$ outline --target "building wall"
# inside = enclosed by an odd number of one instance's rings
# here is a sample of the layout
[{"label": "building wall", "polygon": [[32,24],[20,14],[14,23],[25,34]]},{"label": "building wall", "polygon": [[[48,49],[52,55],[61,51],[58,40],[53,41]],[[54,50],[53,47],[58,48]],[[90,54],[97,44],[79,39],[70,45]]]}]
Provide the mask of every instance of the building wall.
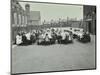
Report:
[{"label": "building wall", "polygon": [[84,26],[83,27],[85,31],[88,31],[92,34],[96,34],[96,6],[90,6],[86,5],[82,7],[85,7],[83,9],[84,13],[83,17],[84,15],[84,25],[83,23]]},{"label": "building wall", "polygon": [[12,41],[15,40],[15,35],[24,28],[21,28],[26,26],[26,20],[25,22],[26,18],[25,12],[21,6],[18,2],[17,0],[11,0],[11,20],[12,34]]},{"label": "building wall", "polygon": [[30,25],[39,25],[39,21],[37,20],[31,20],[30,23]]},{"label": "building wall", "polygon": [[26,20],[26,24],[29,25],[30,23],[30,6],[31,5],[27,4],[26,3],[25,8]]},{"label": "building wall", "polygon": [[[33,13],[30,15],[30,13],[31,11],[30,11],[30,5],[28,4],[25,5],[25,10],[21,7],[21,5],[19,4],[18,0],[11,0],[11,27],[12,27],[12,41],[14,41],[15,40],[15,37],[17,33],[24,30],[24,31],[29,31],[31,28],[30,25],[39,25],[40,22],[40,12],[39,12],[39,15],[37,14],[37,16],[35,16],[35,14]],[[35,17],[38,17],[39,16],[39,19],[37,19],[35,20],[32,18],[32,21],[30,17],[31,15],[33,15],[33,17],[35,18]],[[34,11],[33,12],[34,12]],[[30,24],[31,23],[31,24]]]},{"label": "building wall", "polygon": [[40,15],[40,11],[30,11],[30,25],[40,25],[40,21],[41,17]]},{"label": "building wall", "polygon": [[11,18],[12,22],[11,20],[12,24],[11,22],[12,26],[20,26],[25,24],[25,20],[24,22],[25,18],[24,20],[25,16],[25,12],[18,2],[17,0],[12,0],[11,7]]}]

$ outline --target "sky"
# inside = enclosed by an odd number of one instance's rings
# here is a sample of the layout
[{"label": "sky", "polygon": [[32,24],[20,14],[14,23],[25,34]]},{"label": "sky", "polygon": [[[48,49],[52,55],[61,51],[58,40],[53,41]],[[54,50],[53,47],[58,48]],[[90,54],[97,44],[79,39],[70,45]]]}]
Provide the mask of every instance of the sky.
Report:
[{"label": "sky", "polygon": [[23,8],[24,10],[25,8],[25,4],[29,4],[30,6],[30,11],[40,11],[41,19],[41,21],[45,21],[43,20],[50,21],[52,18],[54,20],[58,20],[59,18],[63,19],[67,19],[67,17],[72,18],[77,18],[77,20],[83,19],[83,6],[74,5],[70,5],[56,4],[51,4],[41,3],[27,2],[19,2],[20,4]]}]

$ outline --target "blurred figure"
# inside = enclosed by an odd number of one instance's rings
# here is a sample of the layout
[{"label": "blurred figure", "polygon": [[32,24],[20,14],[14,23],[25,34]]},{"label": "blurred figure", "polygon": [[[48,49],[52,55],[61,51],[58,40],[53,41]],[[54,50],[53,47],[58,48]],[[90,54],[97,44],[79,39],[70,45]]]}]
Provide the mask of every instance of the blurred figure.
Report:
[{"label": "blurred figure", "polygon": [[31,43],[31,38],[30,40],[31,33],[29,32],[25,34],[25,35],[27,39],[27,45],[30,45]]},{"label": "blurred figure", "polygon": [[35,43],[36,41],[36,37],[35,32],[32,32],[30,36],[31,44]]},{"label": "blurred figure", "polygon": [[22,43],[23,41],[22,45],[27,45],[27,38],[25,34],[26,33],[23,33],[22,38]]},{"label": "blurred figure", "polygon": [[80,34],[82,35],[78,37],[78,41],[85,43],[90,42],[91,42],[91,38],[89,32],[85,32]]},{"label": "blurred figure", "polygon": [[21,45],[22,43],[22,37],[20,33],[19,32],[16,36],[16,43],[17,45]]},{"label": "blurred figure", "polygon": [[50,44],[50,40],[48,34],[46,34],[44,39],[45,41],[45,45],[49,45]]}]

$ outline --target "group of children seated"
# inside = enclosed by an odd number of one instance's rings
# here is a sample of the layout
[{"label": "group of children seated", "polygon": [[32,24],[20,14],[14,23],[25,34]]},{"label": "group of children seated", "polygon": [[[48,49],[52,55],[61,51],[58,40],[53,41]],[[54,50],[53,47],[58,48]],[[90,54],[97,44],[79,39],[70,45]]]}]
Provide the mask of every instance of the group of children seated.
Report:
[{"label": "group of children seated", "polygon": [[23,32],[25,31],[20,32],[16,35],[15,44],[20,45],[29,45],[33,44],[42,45],[49,45],[57,43],[60,44],[64,44],[73,43],[73,39],[76,39],[81,42],[90,42],[91,40],[90,34],[88,33],[82,32],[84,33],[77,32],[77,34],[75,34],[72,32],[67,30],[63,30],[55,29],[57,30],[53,29],[48,29],[50,30],[46,29],[43,29],[39,30],[35,30],[28,32]]}]

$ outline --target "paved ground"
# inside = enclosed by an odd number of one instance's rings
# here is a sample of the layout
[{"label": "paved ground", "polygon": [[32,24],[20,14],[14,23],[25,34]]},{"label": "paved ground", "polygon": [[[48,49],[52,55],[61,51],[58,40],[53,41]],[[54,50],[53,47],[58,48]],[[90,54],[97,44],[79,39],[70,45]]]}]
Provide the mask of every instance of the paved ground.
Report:
[{"label": "paved ground", "polygon": [[12,50],[12,72],[15,73],[19,73],[36,72],[52,71],[69,70],[82,69],[86,69],[95,68],[95,36],[92,36],[92,40],[91,43],[88,43],[84,44],[79,42],[75,40],[73,44],[64,45],[54,44],[56,45],[44,46],[33,45],[27,46],[14,46]]}]

